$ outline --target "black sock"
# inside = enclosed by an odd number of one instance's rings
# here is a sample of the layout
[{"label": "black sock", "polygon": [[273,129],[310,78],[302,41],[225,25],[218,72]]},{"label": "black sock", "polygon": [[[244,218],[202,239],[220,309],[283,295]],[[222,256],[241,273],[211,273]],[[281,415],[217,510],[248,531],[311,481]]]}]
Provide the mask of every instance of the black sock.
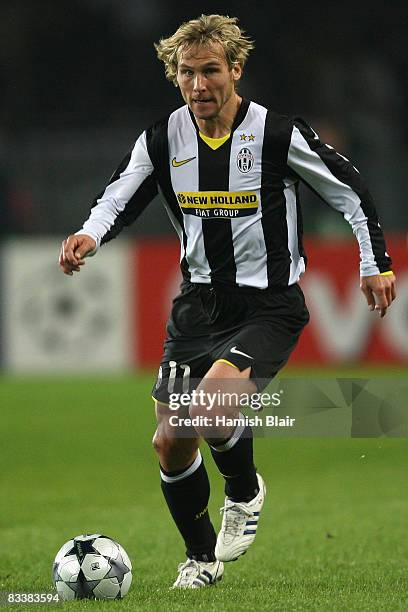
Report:
[{"label": "black sock", "polygon": [[229,440],[220,441],[220,444],[210,446],[211,453],[218,468],[225,479],[225,494],[234,501],[238,502],[242,501],[247,502],[254,498],[258,494],[259,490],[256,474],[256,469],[253,460],[253,436],[251,427],[247,426],[238,426]]},{"label": "black sock", "polygon": [[161,487],[168,506],[175,523],[185,542],[187,558],[209,562],[216,561],[214,551],[216,540],[216,535],[208,514],[208,504],[210,492],[208,476],[199,451],[197,458],[189,467],[179,471],[167,472],[161,467]]}]

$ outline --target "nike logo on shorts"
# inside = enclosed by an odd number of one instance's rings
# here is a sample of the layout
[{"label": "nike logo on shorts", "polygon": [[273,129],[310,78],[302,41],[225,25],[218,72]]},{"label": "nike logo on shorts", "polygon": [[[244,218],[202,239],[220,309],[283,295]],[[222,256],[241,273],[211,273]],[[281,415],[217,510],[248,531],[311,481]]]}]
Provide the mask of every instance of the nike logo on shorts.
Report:
[{"label": "nike logo on shorts", "polygon": [[232,353],[241,355],[250,359],[253,360],[253,357],[252,357],[245,353],[240,351],[235,346],[231,348],[230,351]]}]

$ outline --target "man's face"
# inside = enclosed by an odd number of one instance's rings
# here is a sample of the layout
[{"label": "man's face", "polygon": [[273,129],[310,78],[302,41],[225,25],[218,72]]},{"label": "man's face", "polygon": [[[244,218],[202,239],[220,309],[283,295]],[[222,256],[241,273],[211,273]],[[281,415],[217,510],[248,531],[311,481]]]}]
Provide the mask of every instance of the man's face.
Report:
[{"label": "man's face", "polygon": [[177,81],[184,99],[197,119],[213,119],[218,116],[235,91],[235,85],[241,76],[242,72],[241,67],[237,64],[230,69],[228,65],[224,50],[220,43],[213,43],[206,45],[195,45],[185,50],[181,49],[178,60]]}]

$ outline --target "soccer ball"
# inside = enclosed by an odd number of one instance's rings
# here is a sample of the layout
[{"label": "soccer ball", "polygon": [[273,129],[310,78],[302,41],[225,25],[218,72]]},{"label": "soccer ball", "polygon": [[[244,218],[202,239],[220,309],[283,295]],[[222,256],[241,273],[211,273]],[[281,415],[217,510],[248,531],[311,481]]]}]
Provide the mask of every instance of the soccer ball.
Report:
[{"label": "soccer ball", "polygon": [[132,580],[132,565],[126,552],[120,544],[108,537],[100,534],[87,534],[77,536],[64,544],[56,555],[53,566],[53,580],[61,600],[85,599],[121,599],[127,594]]}]

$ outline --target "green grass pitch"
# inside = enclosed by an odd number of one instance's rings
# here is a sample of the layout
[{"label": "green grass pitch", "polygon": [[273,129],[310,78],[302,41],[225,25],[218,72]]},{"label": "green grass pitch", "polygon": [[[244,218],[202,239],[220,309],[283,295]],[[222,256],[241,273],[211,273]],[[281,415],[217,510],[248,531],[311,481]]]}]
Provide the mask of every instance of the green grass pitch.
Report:
[{"label": "green grass pitch", "polygon": [[[56,552],[65,541],[82,532],[101,532],[118,540],[128,552],[134,564],[133,584],[127,597],[119,602],[74,601],[58,605],[32,605],[12,606],[17,610],[167,610],[247,610],[264,611],[343,610],[408,610],[408,518],[408,439],[256,439],[255,446],[256,465],[267,482],[268,492],[256,542],[245,557],[226,566],[224,578],[218,586],[186,592],[168,590],[175,578],[178,563],[184,561],[184,548],[161,497],[157,460],[150,445],[155,426],[150,390],[154,375],[135,376],[80,378],[0,378],[1,428],[1,490],[0,523],[1,533],[0,592],[49,592],[51,588],[51,565]],[[222,480],[213,467],[209,453],[203,449],[212,484],[211,513],[217,530],[220,524],[218,509],[223,503]]]}]

